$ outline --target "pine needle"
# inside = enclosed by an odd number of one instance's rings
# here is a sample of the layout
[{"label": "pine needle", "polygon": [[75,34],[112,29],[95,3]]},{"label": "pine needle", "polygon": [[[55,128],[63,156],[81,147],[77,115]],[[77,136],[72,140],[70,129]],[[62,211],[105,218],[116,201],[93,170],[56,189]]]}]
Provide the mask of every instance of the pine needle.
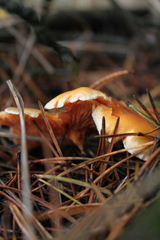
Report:
[{"label": "pine needle", "polygon": [[32,236],[35,236],[34,239],[37,239],[34,232],[35,232],[32,224],[31,223],[31,218],[32,208],[30,194],[31,196],[30,185],[30,179],[29,175],[28,158],[27,149],[26,136],[26,132],[24,116],[24,104],[22,98],[19,93],[18,91],[12,83],[11,80],[8,80],[7,83],[12,94],[16,103],[19,112],[21,131],[21,157],[20,155],[21,163],[21,172],[24,174],[21,174],[22,188],[22,200],[24,204],[28,210],[28,212],[24,211],[23,214],[24,217],[27,224],[26,228],[28,232],[30,232]]}]

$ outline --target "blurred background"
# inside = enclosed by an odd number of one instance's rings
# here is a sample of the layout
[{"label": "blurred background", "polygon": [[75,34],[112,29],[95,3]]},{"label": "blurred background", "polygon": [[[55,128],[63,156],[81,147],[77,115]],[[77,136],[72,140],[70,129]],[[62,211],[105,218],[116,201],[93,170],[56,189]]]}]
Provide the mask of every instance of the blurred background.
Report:
[{"label": "blurred background", "polygon": [[[148,100],[146,89],[150,90],[152,96],[155,100],[156,105],[160,107],[160,87],[159,83],[160,75],[160,0],[154,0],[31,0],[0,0],[0,110],[15,105],[6,82],[10,79],[19,91],[24,101],[25,107],[38,108],[38,99],[44,105],[51,99],[62,92],[82,86],[89,86],[101,78],[117,71],[128,70],[132,73],[116,78],[101,89],[111,96],[119,100],[129,101],[135,104],[134,94],[147,106]],[[158,158],[146,165],[138,180],[137,188],[133,192],[130,183],[137,174],[142,162],[139,162],[134,158],[118,167],[111,168],[114,164],[128,156],[124,153],[119,153],[113,157],[104,159],[109,162],[92,162],[91,167],[87,164],[76,171],[72,170],[71,177],[91,184],[106,168],[110,169],[102,182],[98,180],[98,186],[102,184],[106,190],[113,191],[116,199],[115,205],[105,205],[106,209],[102,208],[97,210],[97,215],[93,215],[84,222],[76,233],[82,234],[81,240],[87,234],[94,234],[90,237],[84,239],[106,239],[107,234],[114,233],[110,239],[115,239],[114,234],[118,234],[139,209],[145,210],[136,223],[132,225],[120,239],[136,239],[143,232],[142,239],[159,239],[159,199],[147,213],[146,208],[153,200],[156,192],[159,198],[159,174],[157,180],[151,175],[152,179],[139,185],[144,176],[149,175],[159,163]],[[50,169],[57,174],[71,167],[73,159],[62,163],[53,163],[58,170],[54,169],[52,163],[46,160],[53,155],[50,146],[44,141],[41,148],[29,152],[29,163],[32,186],[32,194],[39,197],[40,201],[33,197],[34,213],[40,220],[48,232],[66,233],[70,234],[67,222],[60,223],[58,213],[49,214],[51,204],[59,209],[64,206],[78,207],[65,197],[62,204],[57,190],[52,191],[47,187],[41,188],[34,174],[45,173]],[[21,188],[19,166],[19,146],[13,146],[13,142],[2,140],[0,156],[1,182],[1,191],[5,190],[5,195],[1,195],[1,210],[0,221],[3,226],[2,231],[6,240],[8,235],[15,239],[18,235],[21,239],[20,230],[15,223],[14,215],[19,217],[19,212],[11,213],[9,206],[13,197],[12,191],[21,199]],[[70,185],[64,184],[57,185],[52,181],[56,186],[79,199],[84,198],[85,203],[93,204],[97,201],[102,203],[106,200],[96,186],[88,193],[79,194],[83,187],[77,185],[75,195]],[[86,142],[86,156],[92,157],[106,153],[104,142],[89,136]],[[82,156],[81,161],[84,161],[84,155],[74,146],[64,143],[60,146],[64,156]],[[116,195],[124,186],[129,191],[120,198]],[[78,221],[88,214],[90,210],[86,208],[77,217]],[[75,234],[73,230],[72,238],[65,235],[63,239],[75,239]],[[114,149],[122,149],[122,145],[118,143]],[[98,225],[99,238],[95,233],[95,229]],[[112,209],[115,213],[114,225],[111,222],[114,215]],[[66,213],[75,215],[71,208],[71,212],[67,210]],[[111,210],[110,215],[106,214],[106,210]],[[112,151],[113,141],[108,151]],[[75,159],[73,166],[79,162]],[[19,209],[19,202],[16,197],[17,205]],[[135,211],[131,204],[135,204]],[[116,204],[119,199],[121,204]],[[105,197],[111,196],[107,193]],[[103,228],[99,227],[101,222]],[[7,194],[11,197],[6,198]],[[100,144],[98,149],[98,140]]]},{"label": "blurred background", "polygon": [[[1,102],[0,109],[12,105],[6,80],[11,79],[17,87],[25,101],[25,107],[37,107],[37,101],[39,100],[44,104],[56,95],[69,89],[73,89],[82,86],[88,86],[99,79],[109,74],[117,71],[126,69],[135,71],[135,73],[114,80],[102,89],[114,98],[132,101],[134,94],[141,98],[145,104],[147,101],[145,96],[146,88],[150,89],[153,97],[158,98],[159,91],[160,65],[160,2],[157,0],[98,0],[36,0],[32,1],[28,0],[8,0],[5,9],[1,3],[0,18],[0,90]],[[41,23],[48,30],[46,38],[52,40],[70,49],[75,57],[69,55],[69,64],[65,64],[64,58],[50,44],[39,41],[39,37],[35,33],[33,17],[35,13]],[[14,10],[10,11],[12,5],[17,4],[22,5],[24,10],[18,13]],[[32,9],[32,13],[28,19],[25,18],[25,11],[30,11],[26,9]]]}]

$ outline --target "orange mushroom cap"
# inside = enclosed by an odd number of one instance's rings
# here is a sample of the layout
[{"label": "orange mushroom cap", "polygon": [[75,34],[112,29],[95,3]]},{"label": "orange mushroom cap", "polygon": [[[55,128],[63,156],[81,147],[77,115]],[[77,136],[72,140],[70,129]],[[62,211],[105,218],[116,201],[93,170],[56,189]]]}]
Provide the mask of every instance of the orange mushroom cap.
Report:
[{"label": "orange mushroom cap", "polygon": [[87,87],[81,87],[74,90],[68,91],[61,94],[54,98],[46,104],[44,108],[48,110],[59,108],[66,106],[74,105],[72,104],[75,103],[79,101],[84,101],[95,100],[99,102],[103,103],[103,99],[104,100],[110,101],[112,99],[104,93],[100,91]]},{"label": "orange mushroom cap", "polygon": [[[102,124],[102,119],[104,116],[105,120],[105,131],[107,135],[109,135],[113,134],[113,133],[118,116],[120,119],[117,132],[116,134],[133,133],[139,133],[139,132],[144,134],[148,132],[152,131],[156,128],[155,127],[140,115],[128,107],[121,103],[113,99],[112,100],[112,105],[113,106],[109,107],[106,105],[100,105],[95,108],[92,113],[92,116],[95,123],[97,127],[97,129],[99,133],[101,132]],[[116,139],[117,141],[123,138],[123,143],[125,148],[135,147],[147,142],[151,141],[148,137],[144,136],[127,136],[123,137],[120,137]],[[147,160],[151,150],[151,148],[149,148],[136,156],[140,158],[140,159]],[[158,134],[160,133],[160,129],[149,134],[149,136],[155,137],[157,133]],[[134,149],[129,151],[131,154],[136,152],[140,150]]]},{"label": "orange mushroom cap", "polygon": [[[26,134],[29,136],[39,136],[39,132],[35,124],[33,123],[36,123],[43,132],[48,133],[47,128],[42,115],[41,111],[37,109],[29,108],[24,108],[24,117],[26,128]],[[15,107],[8,107],[10,108],[6,108],[5,111],[1,111],[0,114],[0,124],[3,125],[10,127],[12,133],[17,134],[19,135],[21,131],[20,126],[19,112],[17,108]],[[52,127],[55,132],[55,134],[59,137],[63,135],[64,128],[63,123],[61,119],[57,119],[56,115],[50,114],[51,113],[46,113],[48,119]],[[36,145],[38,144],[33,144],[33,141],[28,141],[28,146]],[[18,143],[21,141],[19,140],[14,141]]]}]

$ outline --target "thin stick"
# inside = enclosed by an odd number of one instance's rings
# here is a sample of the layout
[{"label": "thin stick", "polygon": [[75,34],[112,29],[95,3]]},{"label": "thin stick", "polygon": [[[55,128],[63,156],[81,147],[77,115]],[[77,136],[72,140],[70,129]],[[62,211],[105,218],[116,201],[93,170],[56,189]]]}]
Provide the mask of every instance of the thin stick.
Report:
[{"label": "thin stick", "polygon": [[35,236],[34,239],[37,239],[35,233],[33,232],[35,232],[32,224],[31,217],[32,210],[31,199],[30,194],[31,196],[30,185],[29,171],[28,164],[27,143],[26,142],[26,130],[24,118],[24,104],[22,99],[18,91],[14,86],[11,81],[12,80],[8,80],[7,83],[13,96],[17,106],[19,112],[21,131],[21,172],[24,174],[21,174],[22,188],[22,200],[28,211],[23,210],[23,215],[27,223],[27,231],[29,231],[33,237],[34,236]]},{"label": "thin stick", "polygon": [[47,117],[41,102],[39,101],[38,100],[39,107],[42,113],[45,123],[49,133],[56,148],[56,150],[58,153],[58,155],[62,157],[63,155],[60,147],[53,131],[53,129],[52,129]]},{"label": "thin stick", "polygon": [[147,93],[151,104],[156,117],[158,121],[159,123],[160,121],[160,114],[158,112],[153,99],[151,94],[149,90],[147,88]]},{"label": "thin stick", "polygon": [[136,175],[136,180],[138,180],[142,175],[146,169],[153,160],[153,159],[159,155],[160,153],[160,148],[159,148],[154,152],[152,154],[145,163],[144,163],[139,171],[137,177]]},{"label": "thin stick", "polygon": [[[147,108],[148,107],[144,107],[146,106],[134,95],[135,100],[136,100],[141,107],[148,115],[151,119],[152,120],[157,124],[158,124],[157,121]],[[150,102],[151,102],[151,101],[150,100]]]},{"label": "thin stick", "polygon": [[94,83],[89,86],[91,88],[99,90],[100,89],[106,85],[114,79],[122,76],[127,75],[131,73],[132,73],[132,71],[126,70],[121,70],[123,71],[118,71],[110,74],[98,80]]}]

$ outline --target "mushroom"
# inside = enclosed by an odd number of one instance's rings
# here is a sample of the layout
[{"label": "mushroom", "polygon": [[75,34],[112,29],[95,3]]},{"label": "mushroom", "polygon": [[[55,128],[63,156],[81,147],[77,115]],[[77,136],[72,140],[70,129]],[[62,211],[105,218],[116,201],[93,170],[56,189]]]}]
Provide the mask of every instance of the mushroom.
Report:
[{"label": "mushroom", "polygon": [[[151,138],[155,138],[156,134],[160,134],[160,130],[154,131],[155,127],[140,115],[128,107],[123,103],[115,100],[102,92],[88,87],[80,87],[80,88],[60,94],[45,105],[45,109],[49,111],[45,113],[56,136],[62,137],[65,131],[65,138],[78,145],[78,146],[83,152],[84,141],[86,134],[97,129],[100,134],[102,126],[102,119],[104,116],[106,125],[105,127],[105,131],[107,135],[113,134],[116,122],[118,117],[120,118],[119,125],[118,124],[117,134],[133,133],[133,135],[125,136],[127,135],[116,137],[116,141],[122,140],[125,148],[135,147],[143,143],[149,142]],[[25,108],[24,110],[24,114],[26,125],[26,129],[27,135],[37,136],[39,133],[34,123],[35,121],[42,131],[46,132],[47,130],[42,114],[40,110]],[[15,108],[7,108],[6,110],[0,113],[0,123],[9,126],[13,133],[19,134],[20,132],[18,110]],[[141,159],[146,160],[150,153],[151,148],[149,148],[136,155]],[[128,150],[131,154],[137,152],[137,149]],[[138,132],[145,136],[138,136]],[[149,132],[153,132],[148,134],[145,134]]]},{"label": "mushroom", "polygon": [[[45,109],[50,110],[46,114],[52,128],[56,136],[61,137],[65,134],[65,138],[71,141],[77,145],[81,151],[83,151],[84,141],[86,134],[91,131],[96,129],[94,122],[91,115],[92,113],[92,108],[104,102],[110,102],[110,98],[105,93],[86,87],[82,87],[77,89],[63,93],[59,95],[46,104]],[[45,125],[41,111],[36,109],[24,108],[24,114],[26,126],[26,131],[27,135],[37,136],[39,133],[34,123],[35,121],[42,131],[47,131],[46,125]],[[0,124],[2,124],[10,127],[12,132],[16,134],[20,134],[19,118],[18,113],[19,115],[18,108],[8,108],[4,111],[0,113]]]},{"label": "mushroom", "polygon": [[66,127],[66,139],[70,140],[74,143],[82,150],[83,150],[84,140],[87,133],[93,130],[95,130],[95,125],[91,115],[92,113],[92,109],[96,106],[100,104],[106,103],[110,104],[111,98],[109,97],[104,93],[100,91],[95,90],[88,87],[80,87],[80,88],[70,91],[61,94],[56,97],[47,103],[44,108],[52,112],[53,111],[60,108],[61,109],[58,114],[58,118],[64,119],[63,120],[63,121]]},{"label": "mushroom", "polygon": [[[134,133],[139,133],[145,134],[155,129],[155,127],[150,123],[142,116],[131,109],[124,104],[113,99],[112,100],[112,104],[111,106],[107,106],[107,104],[102,104],[98,106],[93,110],[92,115],[94,121],[96,125],[97,129],[99,133],[101,132],[102,124],[102,119],[104,116],[105,120],[105,131],[107,135],[112,135],[114,130],[117,119],[119,117],[120,119],[118,127],[117,134]],[[125,148],[135,147],[148,142],[152,140],[150,138],[146,136],[141,136],[132,135],[128,136],[122,137],[117,137],[115,141],[122,140]],[[151,150],[151,148],[147,148],[149,149],[143,151],[139,154],[137,154],[137,157],[143,160],[147,160]],[[158,130],[146,135],[151,137],[155,137],[157,135],[156,134],[160,133],[160,130]],[[133,149],[128,151],[132,154],[135,153],[141,149]]]},{"label": "mushroom", "polygon": [[[43,132],[47,132],[47,130],[41,111],[37,109],[29,108],[24,108],[24,116],[26,127],[26,134],[29,136],[39,136],[39,132],[38,129],[35,124],[36,123]],[[11,107],[7,108],[3,111],[0,112],[0,124],[3,125],[10,127],[12,133],[17,134],[19,135],[21,130],[20,129],[20,125],[19,112],[17,108],[15,107]],[[55,115],[48,113],[46,113],[48,119],[50,123],[56,132],[56,133],[58,136],[62,136],[63,130],[64,128],[63,123],[61,119],[57,119]],[[29,141],[28,142],[28,146],[32,146],[33,142]],[[19,141],[21,140],[16,140],[17,143],[21,142]]]}]

